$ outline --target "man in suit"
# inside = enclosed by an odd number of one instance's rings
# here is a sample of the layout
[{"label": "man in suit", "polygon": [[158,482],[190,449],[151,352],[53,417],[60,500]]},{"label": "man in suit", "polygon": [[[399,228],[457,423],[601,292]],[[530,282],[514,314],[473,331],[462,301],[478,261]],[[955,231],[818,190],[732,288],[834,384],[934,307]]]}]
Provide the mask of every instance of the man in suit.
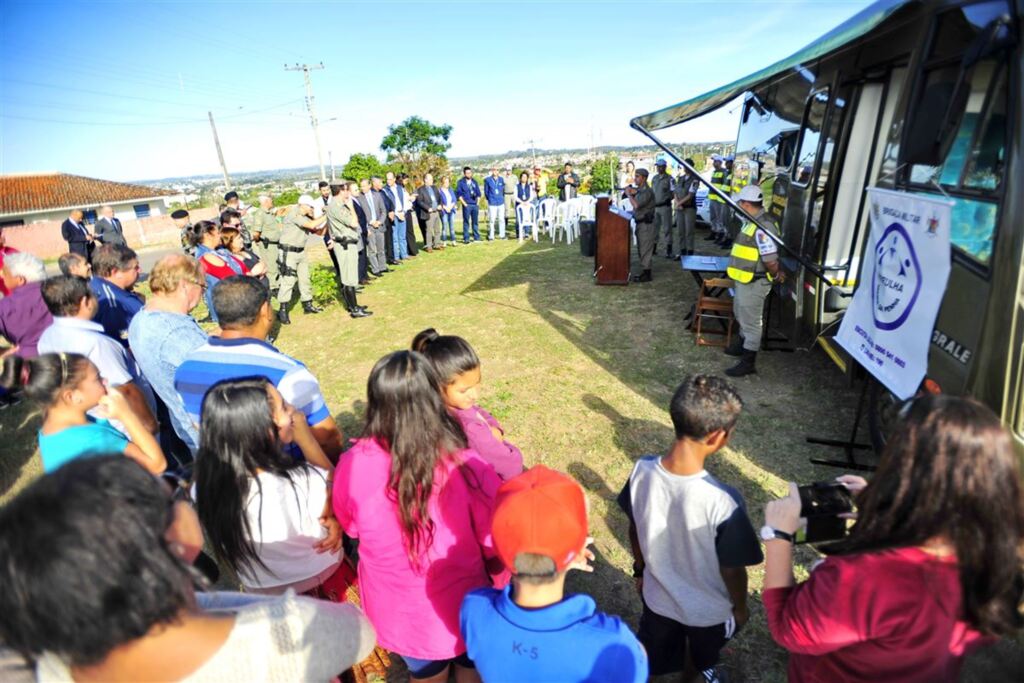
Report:
[{"label": "man in suit", "polygon": [[380,276],[387,271],[385,239],[386,235],[385,223],[387,216],[386,208],[381,193],[375,192],[371,189],[370,181],[364,179],[360,184],[361,193],[358,199],[358,203],[366,217],[367,225],[367,236],[366,249],[370,272],[375,276]]},{"label": "man in suit", "polygon": [[370,284],[368,270],[368,264],[366,248],[368,236],[367,229],[367,219],[359,200],[360,194],[359,183],[352,181],[347,182],[355,211],[360,228],[361,244],[358,254],[358,271],[359,285],[362,286]]},{"label": "man in suit", "polygon": [[424,185],[417,190],[417,204],[419,219],[425,223],[426,227],[424,232],[425,240],[425,251],[432,252],[435,248],[439,249],[443,248],[440,237],[440,227],[439,212],[441,204],[440,194],[434,186],[432,174],[428,173],[424,176]]},{"label": "man in suit", "polygon": [[389,201],[388,208],[388,218],[392,225],[393,255],[394,262],[389,261],[389,264],[394,265],[409,258],[409,254],[406,233],[406,194],[403,188],[398,185],[396,175],[392,172],[387,172],[386,177],[387,184],[383,191]]},{"label": "man in suit", "polygon": [[[383,181],[379,176],[375,176],[370,179],[371,181],[372,192],[382,200],[388,213],[394,211],[394,206],[388,194],[383,191]],[[385,248],[386,264],[394,265],[395,259],[393,249],[393,226],[391,220],[385,220]]]},{"label": "man in suit", "polygon": [[69,252],[81,255],[91,262],[91,256],[93,248],[94,238],[83,221],[84,215],[81,209],[74,209],[62,224],[61,231],[63,239],[68,242]]},{"label": "man in suit", "polygon": [[115,217],[113,209],[110,205],[105,205],[99,210],[100,216],[94,227],[95,239],[104,245],[115,245],[126,246],[126,241],[123,235],[123,230],[120,220]]}]

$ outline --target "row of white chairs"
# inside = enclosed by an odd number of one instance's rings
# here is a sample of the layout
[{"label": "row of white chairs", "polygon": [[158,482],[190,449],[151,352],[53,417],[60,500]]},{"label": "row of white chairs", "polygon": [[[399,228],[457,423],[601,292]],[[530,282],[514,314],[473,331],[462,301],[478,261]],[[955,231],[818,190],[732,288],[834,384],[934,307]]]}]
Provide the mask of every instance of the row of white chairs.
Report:
[{"label": "row of white chairs", "polygon": [[523,242],[525,229],[530,228],[535,242],[539,242],[540,232],[547,231],[553,243],[558,241],[560,236],[569,244],[579,237],[579,224],[581,220],[594,220],[596,213],[596,199],[589,195],[583,195],[563,202],[553,198],[544,199],[538,205],[522,204],[516,207],[516,216],[520,227],[519,234],[519,242]]}]

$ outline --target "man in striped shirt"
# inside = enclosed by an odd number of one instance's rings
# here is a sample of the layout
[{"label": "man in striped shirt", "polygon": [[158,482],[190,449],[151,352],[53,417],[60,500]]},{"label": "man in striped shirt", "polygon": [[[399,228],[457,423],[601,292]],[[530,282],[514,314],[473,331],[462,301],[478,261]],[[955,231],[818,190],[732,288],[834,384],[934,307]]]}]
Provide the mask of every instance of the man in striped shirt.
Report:
[{"label": "man in striped shirt", "polygon": [[[273,383],[285,400],[303,414],[328,459],[335,461],[343,448],[341,433],[325,402],[318,381],[304,364],[282,353],[264,340],[273,326],[274,313],[270,306],[269,292],[259,280],[244,276],[231,276],[219,282],[213,293],[213,303],[222,331],[220,336],[211,336],[205,344],[190,352],[175,373],[174,384],[190,418],[198,426],[201,422],[200,410],[204,396],[211,386],[222,380],[252,376],[263,376]],[[332,466],[330,462],[312,463],[327,468]]]}]

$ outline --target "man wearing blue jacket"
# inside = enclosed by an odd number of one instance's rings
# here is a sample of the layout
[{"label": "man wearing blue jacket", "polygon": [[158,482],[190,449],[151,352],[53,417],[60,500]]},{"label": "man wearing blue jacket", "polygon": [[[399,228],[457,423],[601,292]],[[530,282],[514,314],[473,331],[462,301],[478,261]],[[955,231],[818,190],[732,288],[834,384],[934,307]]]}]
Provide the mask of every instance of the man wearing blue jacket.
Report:
[{"label": "man wearing blue jacket", "polygon": [[499,238],[504,239],[506,223],[505,212],[505,181],[499,174],[497,167],[491,169],[490,175],[484,181],[484,195],[488,203],[489,215],[489,241],[493,241],[495,236],[495,229],[497,225],[499,232]]},{"label": "man wearing blue jacket", "polygon": [[474,178],[472,169],[467,165],[463,170],[463,177],[459,181],[456,188],[456,195],[459,204],[462,208],[463,218],[463,240],[465,244],[470,244],[470,225],[472,228],[472,241],[480,241],[478,221],[479,221],[479,208],[478,203],[481,196],[480,186]]}]

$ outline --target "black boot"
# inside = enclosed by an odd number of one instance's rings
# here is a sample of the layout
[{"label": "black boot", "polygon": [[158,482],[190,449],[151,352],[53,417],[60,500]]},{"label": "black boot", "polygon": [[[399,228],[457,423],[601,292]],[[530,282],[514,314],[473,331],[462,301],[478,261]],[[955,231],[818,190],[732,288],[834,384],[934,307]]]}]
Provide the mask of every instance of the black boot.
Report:
[{"label": "black boot", "polygon": [[740,361],[734,366],[725,370],[725,374],[731,377],[741,377],[756,373],[755,361],[757,352],[744,350]]},{"label": "black boot", "polygon": [[315,314],[321,312],[323,310],[315,305],[312,300],[300,302],[302,303],[303,312],[306,314]]},{"label": "black boot", "polygon": [[343,289],[346,306],[352,318],[370,317],[373,313],[368,311],[363,307],[359,306],[357,300],[355,291],[353,287],[344,287]]},{"label": "black boot", "polygon": [[725,348],[724,353],[729,356],[740,357],[743,355],[743,345],[744,341],[741,335],[738,334],[733,337],[729,345]]},{"label": "black boot", "polygon": [[281,303],[277,315],[278,321],[283,325],[287,325],[291,323],[287,307],[284,303]]}]

